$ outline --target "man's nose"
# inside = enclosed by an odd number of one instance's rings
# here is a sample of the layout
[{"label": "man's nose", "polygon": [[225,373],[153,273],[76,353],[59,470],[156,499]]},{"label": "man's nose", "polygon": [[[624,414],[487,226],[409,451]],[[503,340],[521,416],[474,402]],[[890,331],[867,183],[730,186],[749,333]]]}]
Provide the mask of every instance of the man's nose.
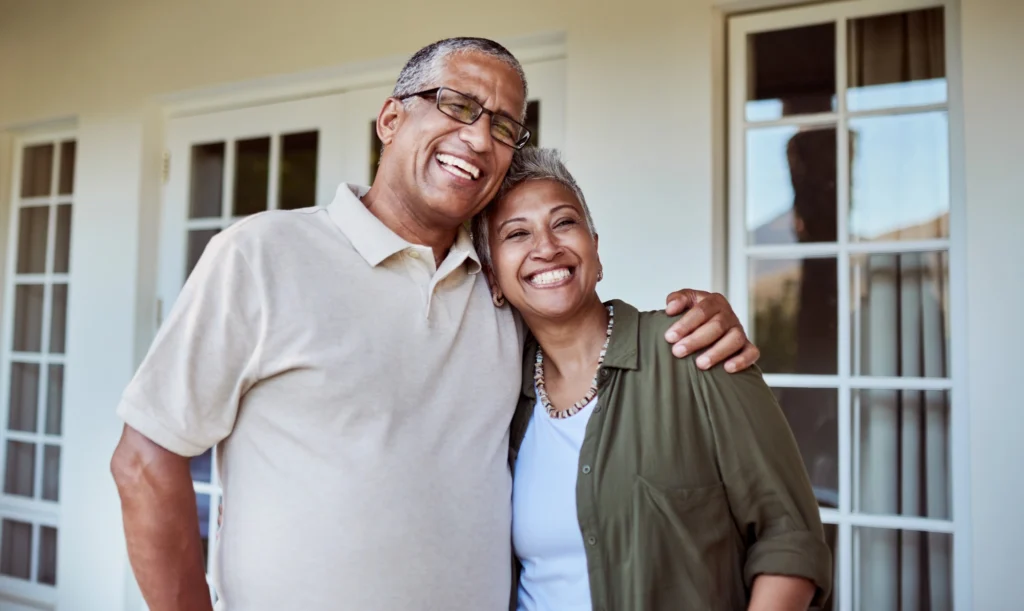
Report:
[{"label": "man's nose", "polygon": [[481,153],[490,151],[494,144],[490,131],[491,124],[490,117],[485,114],[478,118],[475,122],[469,125],[464,125],[460,131],[460,137],[474,152]]}]

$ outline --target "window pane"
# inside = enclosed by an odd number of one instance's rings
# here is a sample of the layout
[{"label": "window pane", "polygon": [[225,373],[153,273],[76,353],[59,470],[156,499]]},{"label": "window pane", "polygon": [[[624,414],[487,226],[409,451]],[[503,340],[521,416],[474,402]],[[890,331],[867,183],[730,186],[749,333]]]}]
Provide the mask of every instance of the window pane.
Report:
[{"label": "window pane", "polygon": [[836,374],[838,361],[837,314],[837,267],[835,258],[805,259],[755,259],[750,262],[749,310],[752,314],[753,341],[761,350],[760,367],[768,373]]},{"label": "window pane", "polygon": [[854,528],[855,557],[853,582],[859,586],[854,591],[854,609],[861,611],[899,610],[904,611],[950,611],[952,607],[952,538],[950,534],[868,528]]},{"label": "window pane", "polygon": [[61,447],[52,445],[44,445],[43,470],[42,499],[55,502],[59,501],[60,465]]},{"label": "window pane", "polygon": [[54,146],[50,144],[41,144],[23,148],[21,179],[21,197],[36,197],[50,195],[54,153]]},{"label": "window pane", "polygon": [[370,126],[370,172],[369,185],[374,182],[379,166],[383,143],[378,136],[376,129],[376,121],[371,121]]},{"label": "window pane", "polygon": [[57,551],[57,529],[49,526],[40,526],[40,543],[38,569],[38,582],[50,585],[56,585]]},{"label": "window pane", "polygon": [[211,481],[212,465],[212,449],[209,449],[201,454],[190,459],[190,468],[192,480],[194,481],[207,483]]},{"label": "window pane", "polygon": [[856,478],[855,510],[864,513],[950,519],[950,403],[949,391],[885,390],[854,390],[852,397],[852,406],[857,462],[855,466]]},{"label": "window pane", "polygon": [[64,284],[53,284],[52,288],[50,352],[56,354],[63,354],[65,350],[67,307],[68,285]]},{"label": "window pane", "polygon": [[21,209],[19,213],[19,224],[17,274],[36,274],[45,272],[49,213],[49,206],[34,206]]},{"label": "window pane", "polygon": [[209,526],[211,506],[211,499],[210,495],[204,494],[197,494],[197,510],[203,557],[203,561],[204,567],[208,567],[209,551],[209,539],[210,535],[209,530]]},{"label": "window pane", "polygon": [[26,363],[12,362],[11,367],[11,375],[9,403],[8,429],[13,431],[32,432],[37,431],[38,393],[39,385],[40,365],[36,363]]},{"label": "window pane", "polygon": [[757,245],[836,241],[837,230],[836,159],[836,131],[834,127],[818,128],[775,127],[749,130],[747,134],[746,167],[746,217],[749,243]]},{"label": "window pane", "polygon": [[271,143],[269,136],[252,139],[240,140],[235,143],[235,165],[233,215],[238,216],[247,216],[267,209],[270,154]]},{"label": "window pane", "polygon": [[52,364],[48,366],[48,382],[46,419],[44,432],[48,435],[62,435],[62,430],[63,382],[64,372],[64,366],[59,364]]},{"label": "window pane", "polygon": [[949,370],[949,272],[948,255],[944,252],[860,255],[851,257],[852,306],[851,362],[853,375],[923,377],[947,377]]},{"label": "window pane", "polygon": [[316,131],[301,133],[282,135],[281,144],[279,209],[296,209],[316,205],[316,195],[319,135]]},{"label": "window pane", "polygon": [[191,173],[191,183],[190,218],[208,218],[221,216],[225,157],[225,143],[220,142],[208,144],[192,146]]},{"label": "window pane", "polygon": [[76,148],[76,141],[66,141],[61,143],[60,173],[59,180],[59,189],[58,193],[61,195],[68,195],[73,192],[74,172],[75,168]]},{"label": "window pane", "polygon": [[750,59],[746,111],[746,118],[750,121],[774,120],[785,116],[833,111],[836,107],[835,48],[835,23],[824,24],[752,34],[748,38],[748,55]]},{"label": "window pane", "polygon": [[41,351],[42,323],[44,285],[40,284],[17,285],[15,292],[15,313],[13,350],[20,352],[33,352],[37,353]]},{"label": "window pane", "polygon": [[850,132],[852,155],[852,185],[850,219],[851,239],[859,241],[913,240],[949,237],[950,199],[949,153],[947,113],[943,112],[862,118],[850,120]]},{"label": "window pane", "polygon": [[947,96],[943,8],[929,9],[851,20],[848,25],[848,71],[849,77],[848,108],[853,111],[939,103],[945,103]]},{"label": "window pane", "polygon": [[8,440],[6,448],[6,468],[4,492],[8,494],[30,497],[34,497],[35,455],[35,444],[17,441]]},{"label": "window pane", "polygon": [[30,565],[32,541],[32,524],[9,519],[2,519],[2,542],[0,542],[0,573],[9,576],[29,580],[31,575]]},{"label": "window pane", "polygon": [[540,100],[528,101],[526,117],[524,124],[530,131],[531,137],[526,146],[540,147]]},{"label": "window pane", "polygon": [[188,242],[186,276],[190,274],[199,260],[207,244],[213,236],[220,232],[219,228],[209,230],[194,230],[188,232]]},{"label": "window pane", "polygon": [[838,391],[833,389],[787,388],[773,388],[773,392],[791,428],[801,453],[819,504],[823,507],[839,508],[838,492]]},{"label": "window pane", "polygon": [[72,208],[71,204],[64,204],[57,207],[57,219],[55,243],[54,268],[54,273],[69,273],[69,267],[71,226],[71,214]]}]

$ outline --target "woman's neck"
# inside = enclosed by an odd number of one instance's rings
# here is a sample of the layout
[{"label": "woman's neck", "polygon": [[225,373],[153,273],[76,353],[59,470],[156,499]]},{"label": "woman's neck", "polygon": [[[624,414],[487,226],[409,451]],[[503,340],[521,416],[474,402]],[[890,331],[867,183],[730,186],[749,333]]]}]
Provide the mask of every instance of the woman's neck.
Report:
[{"label": "woman's neck", "polygon": [[524,314],[524,319],[543,350],[544,360],[545,384],[550,389],[561,380],[567,380],[571,385],[585,380],[588,385],[593,378],[601,351],[607,338],[608,311],[595,292],[591,301],[568,320],[553,321],[549,319],[539,320]]}]

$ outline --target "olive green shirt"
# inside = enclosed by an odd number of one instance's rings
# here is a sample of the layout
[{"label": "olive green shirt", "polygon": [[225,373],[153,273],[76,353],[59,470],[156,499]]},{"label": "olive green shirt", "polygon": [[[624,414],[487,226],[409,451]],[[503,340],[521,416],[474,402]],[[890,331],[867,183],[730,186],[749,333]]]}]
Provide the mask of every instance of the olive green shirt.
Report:
[{"label": "olive green shirt", "polygon": [[[756,367],[732,375],[719,366],[705,372],[696,367],[693,357],[675,358],[663,336],[674,319],[661,312],[640,312],[617,299],[613,303],[615,324],[603,365],[598,374],[599,392],[580,452],[576,491],[578,521],[584,542],[594,611],[746,610],[754,578],[761,574],[799,576],[816,583],[815,605],[824,601],[831,589],[832,562],[812,489],[792,433],[772,393]],[[524,355],[522,395],[511,427],[510,462],[512,470],[535,404],[533,372],[536,344],[531,338]]]}]

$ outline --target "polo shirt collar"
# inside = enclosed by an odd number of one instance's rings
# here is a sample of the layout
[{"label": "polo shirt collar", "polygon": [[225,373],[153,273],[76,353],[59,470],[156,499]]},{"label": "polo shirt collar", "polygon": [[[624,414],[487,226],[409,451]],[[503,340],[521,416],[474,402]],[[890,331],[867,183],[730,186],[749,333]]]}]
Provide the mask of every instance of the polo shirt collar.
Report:
[{"label": "polo shirt collar", "polygon": [[[361,199],[369,191],[369,187],[342,183],[338,188],[334,199],[328,207],[328,214],[357,251],[371,266],[375,267],[388,258],[413,246],[392,231],[367,209]],[[474,248],[468,229],[463,225],[459,229],[456,239],[446,259],[455,258],[455,266],[468,261],[468,272],[473,275],[481,271],[480,259]]]},{"label": "polo shirt collar", "polygon": [[[604,358],[603,367],[630,370],[639,370],[638,359],[639,329],[639,312],[634,306],[617,299],[606,301],[604,305],[612,305],[614,309],[614,324],[608,348]],[[522,386],[521,390],[524,395],[532,399],[536,398],[534,382],[534,365],[536,357],[537,341],[531,334],[527,339],[524,353]]]}]

